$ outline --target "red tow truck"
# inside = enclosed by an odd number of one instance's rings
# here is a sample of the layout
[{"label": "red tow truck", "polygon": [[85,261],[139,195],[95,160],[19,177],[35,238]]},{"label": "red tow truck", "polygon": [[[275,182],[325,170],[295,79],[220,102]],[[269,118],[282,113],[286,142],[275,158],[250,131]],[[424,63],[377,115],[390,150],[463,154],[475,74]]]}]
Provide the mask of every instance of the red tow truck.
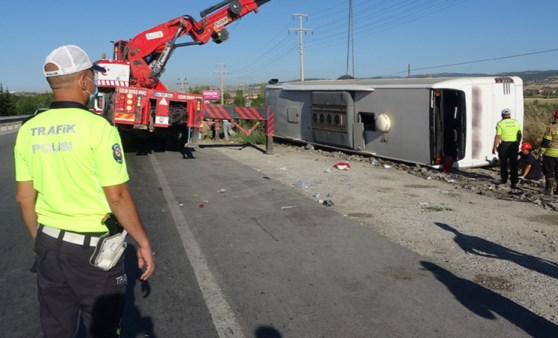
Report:
[{"label": "red tow truck", "polygon": [[[99,93],[94,103],[94,111],[112,120],[123,134],[146,137],[150,134],[162,136],[167,148],[179,147],[184,144],[184,140],[189,141],[190,128],[200,126],[205,113],[203,96],[169,91],[160,79],[173,52],[178,47],[202,45],[212,40],[218,44],[227,40],[228,36],[226,26],[251,12],[258,12],[259,7],[271,0],[225,0],[200,12],[201,19],[198,21],[188,15],[181,16],[142,32],[129,40],[121,40],[114,42],[113,58],[98,60],[98,64],[106,69],[106,73],[99,74],[96,80],[99,89]],[[192,41],[177,44],[177,40],[187,34]]]}]

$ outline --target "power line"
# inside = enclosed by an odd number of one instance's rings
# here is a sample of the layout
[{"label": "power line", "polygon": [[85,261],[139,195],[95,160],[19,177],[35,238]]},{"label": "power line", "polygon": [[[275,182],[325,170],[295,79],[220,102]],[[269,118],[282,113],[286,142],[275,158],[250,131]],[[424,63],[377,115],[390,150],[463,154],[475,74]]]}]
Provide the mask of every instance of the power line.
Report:
[{"label": "power line", "polygon": [[[463,2],[464,0],[449,3],[439,0],[406,0],[393,3],[386,3],[382,1],[368,2],[356,2],[354,6],[353,29],[351,40],[356,41],[361,41],[371,35],[380,33],[447,9]],[[316,19],[312,20],[320,23],[314,30],[328,33],[311,40],[305,48],[311,47],[313,51],[322,50],[337,45],[348,37],[340,30],[330,29],[339,25],[340,15],[347,12],[338,9],[346,6],[345,0],[343,0],[329,8],[310,14]],[[269,65],[274,63],[289,54],[285,51],[292,48],[284,46],[287,39],[283,39],[263,52],[264,48],[260,47],[257,53],[249,53],[250,57],[244,60],[241,65],[234,67],[234,79],[243,75],[254,74],[264,69],[269,69]],[[268,46],[277,38],[279,33],[274,38],[268,41]]]},{"label": "power line", "polygon": [[[465,0],[402,0],[391,2],[387,2],[379,0],[369,0],[365,1],[355,0],[353,4],[353,34],[351,39],[354,43],[363,45],[373,43],[370,36],[379,35],[386,31],[394,29],[414,21],[422,20],[454,7],[465,4]],[[302,47],[307,50],[311,50],[313,55],[318,51],[333,47],[339,52],[343,51],[343,46],[349,38],[345,30],[335,29],[340,23],[346,20],[347,0],[331,0],[328,8],[322,8],[317,12],[308,13],[312,18],[313,25],[312,30],[316,36],[305,43]],[[290,45],[288,36],[282,37],[280,32],[276,31],[279,27],[275,27],[273,37],[264,46],[260,45],[241,62],[233,67],[233,78],[260,73],[265,76],[272,72],[277,72],[279,66],[285,66],[292,62],[291,55],[296,47]],[[494,61],[511,58],[554,52],[558,49],[551,49],[543,51],[470,61],[418,68],[414,71],[456,66],[475,63]],[[299,32],[300,27],[289,29]],[[408,73],[407,69],[399,73]],[[347,51],[351,48],[347,45]],[[366,59],[374,56],[369,55]]]},{"label": "power line", "polygon": [[[418,68],[414,69],[414,71],[419,71],[440,68],[458,66],[462,65],[478,63],[494,61],[519,57],[534,55],[547,53],[554,52],[558,51],[558,47],[554,49],[551,49],[533,52],[498,57],[489,58],[477,60],[460,62],[456,63],[448,64],[433,66]],[[395,73],[393,75],[407,72],[407,70]]]}]

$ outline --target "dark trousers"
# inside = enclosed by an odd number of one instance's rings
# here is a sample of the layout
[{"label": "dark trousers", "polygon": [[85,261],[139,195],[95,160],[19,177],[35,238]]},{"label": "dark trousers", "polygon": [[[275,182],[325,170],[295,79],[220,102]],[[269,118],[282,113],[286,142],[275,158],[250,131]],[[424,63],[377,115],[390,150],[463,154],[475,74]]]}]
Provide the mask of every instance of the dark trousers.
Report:
[{"label": "dark trousers", "polygon": [[543,172],[546,179],[552,178],[557,179],[558,179],[558,157],[544,156],[543,157]]},{"label": "dark trousers", "polygon": [[45,338],[52,338],[75,337],[78,328],[80,317],[88,332],[88,337],[117,337],[124,306],[127,279],[124,269],[123,258],[111,271],[103,271],[90,266],[89,259],[95,247],[72,244],[61,241],[39,232],[35,242],[36,267],[41,326]]},{"label": "dark trousers", "polygon": [[537,180],[541,179],[541,175],[540,171],[534,171],[532,168],[528,173],[525,178],[528,180]]},{"label": "dark trousers", "polygon": [[500,166],[500,174],[502,183],[506,183],[508,179],[508,166],[511,173],[511,184],[513,185],[517,184],[518,180],[518,162],[519,142],[502,142],[498,147],[498,151]]}]

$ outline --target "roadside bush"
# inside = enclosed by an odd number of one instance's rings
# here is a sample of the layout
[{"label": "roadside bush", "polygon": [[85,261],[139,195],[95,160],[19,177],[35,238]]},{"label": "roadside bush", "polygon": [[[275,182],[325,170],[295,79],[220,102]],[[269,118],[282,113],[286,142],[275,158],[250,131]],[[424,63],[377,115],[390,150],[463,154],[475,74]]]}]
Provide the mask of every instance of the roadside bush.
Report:
[{"label": "roadside bush", "polygon": [[27,95],[14,95],[14,115],[29,115],[34,113],[36,109],[48,107],[54,101],[54,97],[52,93],[39,93],[41,94]]},{"label": "roadside bush", "polygon": [[255,127],[249,135],[246,135],[241,129],[235,128],[236,135],[232,138],[239,142],[247,144],[257,144],[261,145],[266,143],[265,126],[265,121],[245,120],[241,120],[237,123],[245,130],[248,131]]},{"label": "roadside bush", "polygon": [[534,148],[538,148],[541,142],[545,130],[547,126],[552,120],[554,111],[558,108],[558,99],[533,99],[535,100],[526,99],[524,106],[524,141],[531,143]]}]

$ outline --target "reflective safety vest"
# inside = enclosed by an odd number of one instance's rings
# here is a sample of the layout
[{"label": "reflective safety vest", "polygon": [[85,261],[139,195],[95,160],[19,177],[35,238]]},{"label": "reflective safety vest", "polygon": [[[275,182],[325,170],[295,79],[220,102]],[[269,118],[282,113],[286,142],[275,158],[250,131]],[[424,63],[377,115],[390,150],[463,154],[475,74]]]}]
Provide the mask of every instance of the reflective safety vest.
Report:
[{"label": "reflective safety vest", "polygon": [[74,232],[106,232],[106,228],[101,222],[103,217],[110,209],[103,187],[117,185],[129,181],[119,133],[110,121],[89,111],[85,106],[75,102],[54,102],[48,110],[34,116],[23,124],[18,133],[14,150],[16,170],[16,181],[32,181],[37,197],[35,207],[39,224]]},{"label": "reflective safety vest", "polygon": [[558,157],[558,123],[551,123],[547,128],[545,132],[543,137],[543,141],[541,150],[542,150],[544,156],[554,157]]},{"label": "reflective safety vest", "polygon": [[506,118],[499,121],[496,126],[496,135],[500,136],[501,142],[520,142],[519,137],[521,133],[521,127],[520,123],[516,120],[511,118]]}]

